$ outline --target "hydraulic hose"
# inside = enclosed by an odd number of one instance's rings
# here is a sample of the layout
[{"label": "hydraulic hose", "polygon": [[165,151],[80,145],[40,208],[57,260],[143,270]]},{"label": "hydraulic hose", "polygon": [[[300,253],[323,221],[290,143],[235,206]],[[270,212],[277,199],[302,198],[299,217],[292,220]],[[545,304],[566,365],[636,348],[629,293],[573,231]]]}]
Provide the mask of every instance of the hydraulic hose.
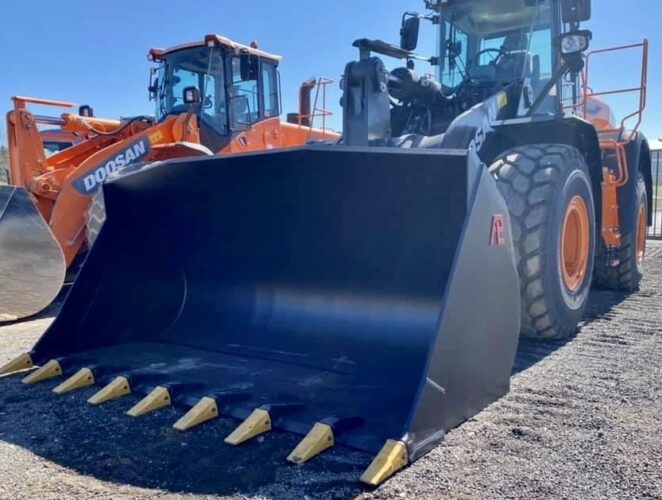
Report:
[{"label": "hydraulic hose", "polygon": [[106,136],[110,136],[115,135],[123,131],[132,124],[138,121],[143,121],[151,124],[154,121],[152,117],[144,115],[140,115],[129,119],[127,122],[121,125],[116,129],[112,131],[107,132],[95,129],[93,126],[88,124],[88,128],[93,132],[99,135]]}]

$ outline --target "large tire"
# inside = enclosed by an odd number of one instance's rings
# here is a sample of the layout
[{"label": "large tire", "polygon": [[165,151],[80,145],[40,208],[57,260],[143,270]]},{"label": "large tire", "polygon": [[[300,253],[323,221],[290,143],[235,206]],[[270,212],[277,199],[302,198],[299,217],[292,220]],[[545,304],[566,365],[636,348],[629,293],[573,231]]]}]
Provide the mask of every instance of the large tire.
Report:
[{"label": "large tire", "polygon": [[596,229],[594,204],[590,178],[585,160],[576,148],[559,144],[539,144],[511,149],[499,157],[490,168],[509,210],[520,282],[521,304],[521,335],[538,339],[560,339],[570,336],[575,332],[587,303],[593,269]]},{"label": "large tire", "polygon": [[90,249],[98,236],[102,226],[106,218],[106,214],[103,193],[103,189],[98,189],[94,194],[92,198],[92,202],[88,210],[86,217],[86,235],[88,247]]},{"label": "large tire", "polygon": [[[91,248],[97,238],[106,218],[105,204],[103,194],[103,189],[99,188],[94,194],[89,208],[86,214],[86,236],[88,248]],[[128,165],[116,171],[109,176],[108,181],[111,181],[142,169],[147,165],[152,165],[158,162],[140,162]]]},{"label": "large tire", "polygon": [[[594,283],[597,287],[607,289],[633,291],[637,289],[643,276],[648,212],[648,202],[645,183],[643,175],[639,173],[637,178],[635,208],[631,213],[633,219],[630,223],[634,230],[621,236],[621,245],[616,252],[615,256],[610,256],[601,237],[598,246],[594,276]],[[614,257],[617,263],[613,265]]]}]

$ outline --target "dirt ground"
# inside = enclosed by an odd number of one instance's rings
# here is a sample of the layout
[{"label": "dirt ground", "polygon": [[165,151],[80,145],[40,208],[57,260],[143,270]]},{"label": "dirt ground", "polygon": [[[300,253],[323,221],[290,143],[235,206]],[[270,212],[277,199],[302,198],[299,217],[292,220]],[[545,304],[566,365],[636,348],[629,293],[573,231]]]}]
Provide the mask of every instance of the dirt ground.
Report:
[{"label": "dirt ground", "polygon": [[[449,434],[443,444],[376,490],[364,489],[356,480],[372,457],[337,447],[301,467],[287,465],[284,458],[299,438],[275,431],[238,449],[224,445],[223,439],[237,423],[230,419],[219,419],[183,435],[169,428],[182,412],[171,407],[140,419],[131,419],[122,413],[135,401],[126,399],[98,407],[85,405],[93,387],[56,398],[50,391],[55,381],[25,388],[17,375],[0,379],[0,498],[222,498],[414,498],[467,497],[512,498],[538,497],[555,498],[662,498],[662,246],[652,244],[641,291],[632,295],[594,290],[579,335],[567,341],[544,344],[521,341],[513,373],[511,393]],[[57,303],[35,320],[0,327],[0,364],[29,348],[50,322],[58,307]]]}]

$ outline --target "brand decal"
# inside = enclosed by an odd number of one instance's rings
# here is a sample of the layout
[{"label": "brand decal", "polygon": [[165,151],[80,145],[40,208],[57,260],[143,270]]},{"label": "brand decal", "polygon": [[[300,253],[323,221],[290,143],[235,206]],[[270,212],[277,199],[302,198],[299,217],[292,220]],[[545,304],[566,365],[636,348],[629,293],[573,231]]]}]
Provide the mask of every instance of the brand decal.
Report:
[{"label": "brand decal", "polygon": [[496,99],[492,99],[492,103],[486,104],[488,112],[484,114],[482,122],[478,128],[474,137],[470,143],[467,149],[473,149],[478,152],[483,146],[489,132],[493,131],[492,123],[495,121],[498,114],[498,107]]},{"label": "brand decal", "polygon": [[106,181],[110,175],[128,165],[140,160],[146,156],[150,148],[150,143],[148,139],[143,137],[116,153],[115,156],[100,163],[73,181],[72,185],[79,193],[87,195],[96,192],[102,183]]},{"label": "brand decal", "polygon": [[505,227],[504,216],[501,214],[496,214],[492,216],[491,230],[490,233],[490,246],[504,246],[506,241],[505,238]]}]

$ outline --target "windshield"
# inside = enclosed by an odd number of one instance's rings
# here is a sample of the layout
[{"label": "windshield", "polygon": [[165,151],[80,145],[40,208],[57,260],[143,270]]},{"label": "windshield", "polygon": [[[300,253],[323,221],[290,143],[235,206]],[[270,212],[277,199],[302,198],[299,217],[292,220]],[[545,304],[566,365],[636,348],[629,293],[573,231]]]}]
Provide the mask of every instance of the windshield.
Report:
[{"label": "windshield", "polygon": [[551,76],[553,61],[551,0],[532,2],[525,0],[458,0],[441,8],[442,19],[441,30],[444,42],[442,48],[443,56],[441,78],[445,85],[455,87],[465,80],[506,84],[526,76],[530,77],[535,91]]},{"label": "windshield", "polygon": [[201,104],[198,111],[199,118],[219,134],[228,135],[228,120],[223,73],[223,60],[220,48],[199,47],[175,52],[165,57],[159,66],[158,75],[158,87],[156,103],[156,112],[157,120],[162,121],[167,115],[184,113],[189,110],[189,105],[184,102],[183,94],[184,88],[193,86],[199,89],[201,98]]}]

